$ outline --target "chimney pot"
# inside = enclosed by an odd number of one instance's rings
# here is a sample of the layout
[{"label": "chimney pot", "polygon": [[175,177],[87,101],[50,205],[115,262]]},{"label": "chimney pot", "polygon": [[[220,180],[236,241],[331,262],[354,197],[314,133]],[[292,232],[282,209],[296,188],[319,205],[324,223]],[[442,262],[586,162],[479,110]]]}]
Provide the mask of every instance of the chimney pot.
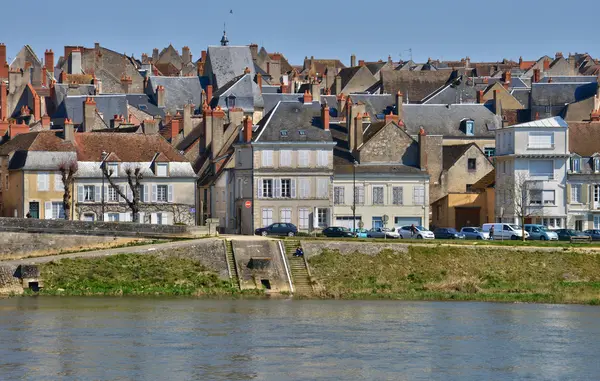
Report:
[{"label": "chimney pot", "polygon": [[246,143],[250,143],[252,140],[252,132],[253,122],[251,117],[250,116],[246,116],[243,123],[244,127],[243,128],[243,141]]},{"label": "chimney pot", "polygon": [[307,89],[304,93],[303,98],[303,103],[306,104],[312,103],[313,97],[312,99],[312,94],[308,92],[308,90]]},{"label": "chimney pot", "polygon": [[321,118],[323,130],[328,131],[330,130],[330,110],[326,103],[321,108]]}]

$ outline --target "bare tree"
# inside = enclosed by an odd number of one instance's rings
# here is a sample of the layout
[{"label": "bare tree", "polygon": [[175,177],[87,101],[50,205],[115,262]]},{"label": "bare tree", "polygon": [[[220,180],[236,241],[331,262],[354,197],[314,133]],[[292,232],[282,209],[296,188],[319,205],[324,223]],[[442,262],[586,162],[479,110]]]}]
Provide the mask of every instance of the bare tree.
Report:
[{"label": "bare tree", "polygon": [[102,171],[109,184],[121,198],[125,200],[132,213],[133,218],[133,222],[139,223],[140,199],[141,180],[143,179],[142,169],[138,166],[134,167],[128,165],[124,170],[126,176],[128,185],[131,190],[131,197],[127,197],[127,195],[114,180],[112,170],[108,170],[108,169],[104,162],[102,166]]},{"label": "bare tree", "polygon": [[66,220],[70,220],[71,218],[72,191],[72,187],[74,180],[74,176],[78,170],[78,164],[76,160],[66,161],[59,165],[59,169],[63,185],[63,205],[64,215]]},{"label": "bare tree", "polygon": [[504,213],[518,218],[522,229],[522,235],[521,239],[525,241],[525,219],[534,216],[539,216],[543,215],[543,203],[541,182],[531,180],[526,174],[518,173],[512,179],[504,181],[502,185],[498,186],[498,190],[503,196],[502,203],[506,206],[506,210],[502,209]]}]

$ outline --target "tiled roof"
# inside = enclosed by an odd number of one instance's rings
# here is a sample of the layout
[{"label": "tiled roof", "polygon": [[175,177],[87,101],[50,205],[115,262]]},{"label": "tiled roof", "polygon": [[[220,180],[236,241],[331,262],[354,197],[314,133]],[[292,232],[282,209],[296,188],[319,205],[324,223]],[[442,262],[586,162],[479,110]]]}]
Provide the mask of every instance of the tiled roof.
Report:
[{"label": "tiled roof", "polygon": [[0,146],[0,155],[6,155],[16,151],[39,151],[62,152],[69,152],[75,150],[72,144],[57,136],[57,131],[37,131],[18,135]]},{"label": "tiled roof", "polygon": [[116,154],[123,162],[151,162],[156,153],[163,153],[170,161],[181,162],[185,162],[188,160],[168,143],[165,139],[158,135],[133,134],[111,133],[76,133],[75,137],[78,161],[99,161],[103,151]]},{"label": "tiled roof", "polygon": [[578,154],[585,157],[591,156],[595,153],[600,152],[600,147],[598,143],[600,140],[600,122],[569,122],[569,126],[568,130],[569,136],[569,148],[570,152]]}]

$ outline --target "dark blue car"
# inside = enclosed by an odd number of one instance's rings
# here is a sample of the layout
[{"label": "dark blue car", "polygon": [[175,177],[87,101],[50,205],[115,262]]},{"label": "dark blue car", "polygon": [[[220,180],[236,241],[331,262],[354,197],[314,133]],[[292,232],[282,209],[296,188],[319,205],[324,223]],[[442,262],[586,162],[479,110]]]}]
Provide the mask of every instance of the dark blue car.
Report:
[{"label": "dark blue car", "polygon": [[265,227],[256,229],[254,234],[265,236],[272,235],[293,237],[299,232],[296,226],[290,223],[275,223]]},{"label": "dark blue car", "polygon": [[436,228],[434,231],[434,235],[436,239],[465,239],[465,235],[463,233],[459,233],[456,229],[452,228]]}]

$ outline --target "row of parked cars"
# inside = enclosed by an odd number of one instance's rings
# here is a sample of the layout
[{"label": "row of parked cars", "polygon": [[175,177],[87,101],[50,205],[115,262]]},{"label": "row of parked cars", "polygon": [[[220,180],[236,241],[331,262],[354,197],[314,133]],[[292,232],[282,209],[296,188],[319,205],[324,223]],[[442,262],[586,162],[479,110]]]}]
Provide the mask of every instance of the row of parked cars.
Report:
[{"label": "row of parked cars", "polygon": [[[440,239],[507,240],[520,240],[524,231],[527,240],[555,241],[593,241],[600,240],[600,230],[587,230],[583,232],[572,229],[565,229],[551,230],[542,225],[532,224],[525,224],[523,230],[520,225],[505,223],[488,223],[480,227],[464,227],[459,231],[453,228],[437,228],[432,231],[422,226],[409,225],[400,227],[390,228],[357,229],[355,230],[344,227],[338,227],[334,226],[323,229],[322,234],[327,237],[350,238],[358,237],[363,238],[416,239]],[[255,234],[266,236],[273,235],[294,237],[298,232],[297,227],[290,223],[275,223],[266,227],[256,229]]]}]

